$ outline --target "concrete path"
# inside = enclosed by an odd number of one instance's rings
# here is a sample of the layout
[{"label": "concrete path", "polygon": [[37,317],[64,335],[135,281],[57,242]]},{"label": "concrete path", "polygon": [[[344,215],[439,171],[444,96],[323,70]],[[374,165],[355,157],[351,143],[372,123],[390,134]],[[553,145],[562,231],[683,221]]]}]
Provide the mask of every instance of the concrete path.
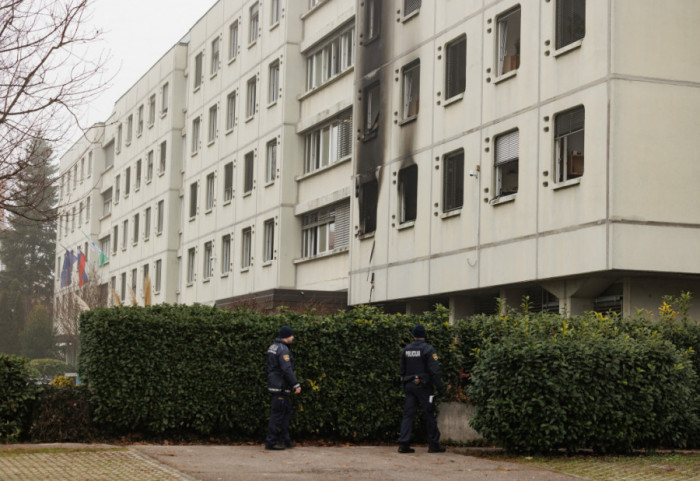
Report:
[{"label": "concrete path", "polygon": [[452,481],[581,481],[582,478],[568,476],[532,467],[468,456],[457,453],[455,448],[449,448],[446,453],[428,455],[426,447],[417,446],[415,454],[397,454],[395,446],[301,447],[283,451],[266,451],[260,446],[165,446],[146,445],[129,447],[200,481],[224,481],[276,479],[281,481],[292,480],[339,480],[424,481],[429,480]]}]

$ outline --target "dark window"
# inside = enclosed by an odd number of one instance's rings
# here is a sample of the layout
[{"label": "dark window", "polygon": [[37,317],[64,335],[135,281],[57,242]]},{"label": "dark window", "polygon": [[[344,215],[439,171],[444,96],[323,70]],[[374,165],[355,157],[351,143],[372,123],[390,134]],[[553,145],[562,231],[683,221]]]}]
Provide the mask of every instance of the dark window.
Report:
[{"label": "dark window", "polygon": [[378,126],[380,111],[380,97],[379,82],[371,85],[365,89],[364,102],[365,111],[364,114],[364,128],[366,137],[377,133],[379,125]]},{"label": "dark window", "polygon": [[360,185],[359,196],[360,226],[359,233],[360,235],[376,231],[378,191],[378,182],[375,180],[371,180]]},{"label": "dark window", "polygon": [[197,193],[198,187],[197,182],[191,184],[190,189],[190,207],[189,214],[190,218],[197,216]]},{"label": "dark window", "polygon": [[555,173],[556,182],[561,182],[578,177],[583,176],[584,162],[584,131],[585,111],[583,105],[573,109],[557,114],[555,118],[555,152],[556,160]]},{"label": "dark window", "polygon": [[420,9],[421,5],[421,0],[404,0],[404,4],[403,15],[406,16],[410,14],[419,9]]},{"label": "dark window", "polygon": [[586,4],[585,0],[557,0],[556,9],[556,48],[559,49],[585,37],[585,10]]},{"label": "dark window", "polygon": [[446,155],[444,158],[443,175],[443,212],[460,209],[463,205],[464,173],[464,150],[460,150]]},{"label": "dark window", "polygon": [[378,38],[380,32],[381,8],[381,0],[366,0],[365,9],[366,7],[365,22],[365,35],[368,42],[377,38]]},{"label": "dark window", "polygon": [[400,223],[415,221],[417,212],[417,188],[418,170],[417,165],[411,165],[399,171],[398,179],[399,199],[399,215]]},{"label": "dark window", "polygon": [[466,36],[463,36],[446,45],[446,72],[445,79],[446,83],[445,88],[446,93],[445,98],[449,99],[464,92],[466,87]]},{"label": "dark window", "polygon": [[244,184],[244,193],[252,191],[253,187],[253,183],[254,175],[253,177],[254,161],[254,152],[252,151],[245,154],[245,161]]}]

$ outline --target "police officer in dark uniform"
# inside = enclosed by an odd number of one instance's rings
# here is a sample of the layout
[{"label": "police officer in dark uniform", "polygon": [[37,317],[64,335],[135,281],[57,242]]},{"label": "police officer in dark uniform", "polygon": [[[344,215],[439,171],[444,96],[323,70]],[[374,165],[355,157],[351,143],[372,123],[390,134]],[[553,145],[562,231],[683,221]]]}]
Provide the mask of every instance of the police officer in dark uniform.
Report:
[{"label": "police officer in dark uniform", "polygon": [[267,353],[266,370],[268,381],[268,390],[271,395],[271,411],[265,445],[266,450],[282,450],[295,447],[291,441],[288,429],[292,412],[290,398],[290,393],[300,394],[301,389],[300,385],[293,371],[294,361],[289,345],[294,341],[294,331],[289,326],[282,326],[279,331],[278,337],[268,349]]},{"label": "police officer in dark uniform", "polygon": [[404,387],[405,397],[404,412],[399,439],[398,453],[412,453],[416,451],[410,447],[410,441],[413,422],[418,406],[422,407],[425,415],[429,447],[428,453],[442,453],[446,449],[439,444],[440,433],[434,413],[435,399],[433,387],[438,395],[442,393],[442,384],[437,354],[435,349],[425,341],[426,331],[424,325],[416,325],[412,331],[414,341],[403,349],[400,362],[400,374]]}]

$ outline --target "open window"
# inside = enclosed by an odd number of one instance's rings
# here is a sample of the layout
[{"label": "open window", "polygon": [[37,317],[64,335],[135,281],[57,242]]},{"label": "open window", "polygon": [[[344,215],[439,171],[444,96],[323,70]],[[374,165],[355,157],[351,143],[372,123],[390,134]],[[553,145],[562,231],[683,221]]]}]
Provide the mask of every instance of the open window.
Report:
[{"label": "open window", "polygon": [[556,49],[560,49],[585,37],[585,16],[586,0],[557,0],[556,7]]},{"label": "open window", "polygon": [[366,139],[377,134],[379,126],[380,106],[380,86],[379,82],[377,82],[365,88],[364,95],[364,134]]},{"label": "open window", "polygon": [[420,61],[418,60],[406,66],[402,69],[402,121],[413,119],[418,115],[420,94]]},{"label": "open window", "polygon": [[497,29],[498,35],[497,56],[497,76],[503,75],[511,71],[518,69],[520,64],[520,47],[521,25],[521,9],[518,5],[517,7],[497,17]]},{"label": "open window", "polygon": [[375,232],[377,220],[378,185],[377,179],[372,179],[360,184],[358,194],[360,219],[359,220],[359,230],[358,235],[361,235]]},{"label": "open window", "polygon": [[418,166],[414,164],[404,168],[399,171],[398,178],[399,210],[399,220],[401,224],[408,222],[415,221],[417,214],[417,192]]},{"label": "open window", "polygon": [[365,5],[365,29],[366,44],[379,37],[380,29],[381,0],[366,0]]},{"label": "open window", "polygon": [[495,159],[494,163],[496,184],[495,187],[495,198],[517,193],[518,189],[519,146],[519,131],[515,130],[499,136],[495,138]]},{"label": "open window", "polygon": [[583,175],[584,165],[584,134],[585,110],[583,106],[579,106],[556,115],[555,120],[555,177],[557,183],[566,181]]}]

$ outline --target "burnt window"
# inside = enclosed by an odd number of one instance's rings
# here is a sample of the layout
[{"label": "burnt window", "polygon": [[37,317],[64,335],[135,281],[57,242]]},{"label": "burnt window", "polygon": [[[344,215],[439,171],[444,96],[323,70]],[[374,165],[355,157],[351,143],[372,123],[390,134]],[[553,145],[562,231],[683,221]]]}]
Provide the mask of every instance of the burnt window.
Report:
[{"label": "burnt window", "polygon": [[404,168],[399,171],[398,179],[399,201],[399,219],[401,224],[408,222],[415,221],[417,214],[417,192],[418,168],[415,164]]},{"label": "burnt window", "polygon": [[377,214],[378,188],[378,184],[377,180],[370,180],[360,185],[359,194],[359,210],[360,218],[359,235],[375,232],[376,228]]},{"label": "burnt window", "polygon": [[366,43],[367,43],[379,37],[380,29],[380,24],[381,0],[366,0],[365,7],[365,31]]},{"label": "burnt window", "polygon": [[377,134],[379,125],[380,107],[380,84],[377,82],[367,87],[364,92],[364,130],[366,138]]},{"label": "burnt window", "polygon": [[463,206],[464,176],[464,152],[462,149],[448,154],[444,156],[443,177],[443,212],[447,212],[459,209]]},{"label": "burnt window", "polygon": [[497,71],[498,76],[502,75],[519,68],[520,58],[521,10],[519,6],[497,17],[498,46]]},{"label": "burnt window", "polygon": [[585,111],[583,106],[579,106],[556,115],[555,120],[555,148],[556,164],[555,169],[556,177],[556,182],[563,182],[583,175],[584,163],[584,131]]},{"label": "burnt window", "polygon": [[495,144],[495,177],[496,181],[495,192],[497,197],[518,193],[519,144],[519,131],[515,130],[496,137]]},{"label": "burnt window", "polygon": [[445,84],[445,98],[449,99],[463,93],[466,87],[466,35],[461,36],[446,45],[446,61]]},{"label": "burnt window", "polygon": [[421,6],[421,0],[404,0],[404,4],[403,15],[406,16],[410,14],[419,10]]},{"label": "burnt window", "polygon": [[420,86],[420,61],[415,61],[403,68],[402,75],[402,120],[409,120],[415,118],[418,114],[419,108]]},{"label": "burnt window", "polygon": [[585,16],[586,0],[557,0],[556,9],[556,50],[584,38],[585,34]]}]

